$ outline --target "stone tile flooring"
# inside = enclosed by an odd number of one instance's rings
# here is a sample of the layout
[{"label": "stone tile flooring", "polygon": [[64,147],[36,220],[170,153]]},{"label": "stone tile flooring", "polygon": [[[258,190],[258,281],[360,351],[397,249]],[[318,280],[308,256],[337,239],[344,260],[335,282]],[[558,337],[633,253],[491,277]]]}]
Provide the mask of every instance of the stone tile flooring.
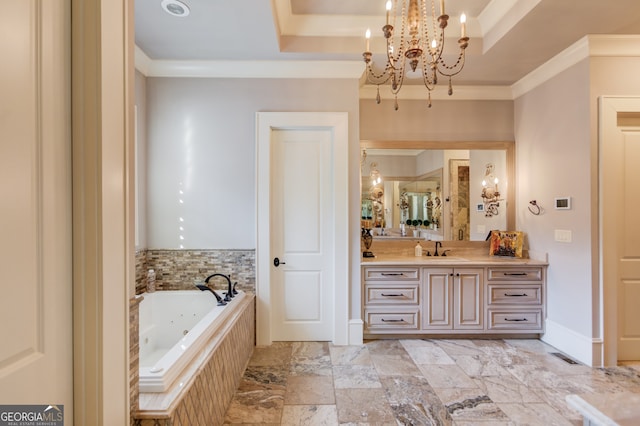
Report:
[{"label": "stone tile flooring", "polygon": [[582,425],[581,417],[566,405],[565,396],[569,394],[591,393],[640,392],[640,365],[627,365],[613,368],[595,369],[579,364],[571,364],[551,354],[555,349],[538,340],[432,340],[370,340],[362,346],[336,346],[322,342],[297,342],[275,343],[269,347],[257,347],[226,415],[225,424],[282,425],[509,425]]}]

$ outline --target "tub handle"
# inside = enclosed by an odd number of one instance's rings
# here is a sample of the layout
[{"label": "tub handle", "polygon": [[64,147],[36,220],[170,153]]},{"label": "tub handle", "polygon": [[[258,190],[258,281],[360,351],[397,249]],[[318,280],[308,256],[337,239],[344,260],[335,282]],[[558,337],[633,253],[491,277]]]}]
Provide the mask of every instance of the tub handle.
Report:
[{"label": "tub handle", "polygon": [[287,263],[285,262],[281,262],[279,258],[277,257],[275,257],[273,263],[275,267],[277,267],[282,264],[283,265]]}]

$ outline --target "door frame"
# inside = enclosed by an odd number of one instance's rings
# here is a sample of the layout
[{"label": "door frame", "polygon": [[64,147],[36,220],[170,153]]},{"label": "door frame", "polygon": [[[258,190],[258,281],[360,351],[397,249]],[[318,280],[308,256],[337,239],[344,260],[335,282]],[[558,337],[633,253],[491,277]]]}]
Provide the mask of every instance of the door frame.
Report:
[{"label": "door frame", "polygon": [[348,112],[257,112],[256,117],[256,342],[258,346],[270,345],[272,340],[270,271],[272,267],[270,247],[271,152],[272,132],[276,130],[301,130],[330,129],[333,135],[332,159],[333,167],[333,211],[335,227],[334,251],[334,275],[332,283],[334,298],[333,344],[348,345],[349,265],[348,186]]},{"label": "door frame", "polygon": [[606,217],[604,207],[612,205],[617,193],[616,182],[610,178],[613,171],[619,166],[611,156],[611,150],[607,149],[611,141],[623,137],[618,124],[618,114],[622,112],[640,112],[640,97],[601,96],[599,104],[599,157],[598,190],[599,206],[598,255],[600,268],[599,275],[599,293],[601,297],[599,309],[600,315],[600,324],[603,341],[600,363],[593,363],[605,366],[617,366],[618,352],[618,309],[619,297],[617,289],[618,283],[618,254],[616,238],[616,222],[614,218]]}]

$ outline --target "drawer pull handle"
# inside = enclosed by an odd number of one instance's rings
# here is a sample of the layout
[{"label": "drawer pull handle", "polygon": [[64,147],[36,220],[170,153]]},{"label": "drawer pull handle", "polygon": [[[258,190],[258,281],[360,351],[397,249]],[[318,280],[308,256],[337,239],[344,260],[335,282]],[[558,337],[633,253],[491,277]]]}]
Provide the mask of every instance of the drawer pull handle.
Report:
[{"label": "drawer pull handle", "polygon": [[524,297],[529,296],[525,293],[519,294],[514,294],[504,293],[504,296],[511,297]]},{"label": "drawer pull handle", "polygon": [[382,276],[404,276],[404,273],[381,273]]},{"label": "drawer pull handle", "polygon": [[525,276],[528,274],[525,272],[504,272],[503,275],[506,276]]},{"label": "drawer pull handle", "polygon": [[402,293],[398,294],[388,294],[382,293],[381,295],[385,297],[403,297],[406,296]]},{"label": "drawer pull handle", "polygon": [[506,318],[503,320],[510,322],[525,322],[529,320],[525,318],[520,318],[512,319]]},{"label": "drawer pull handle", "polygon": [[383,318],[380,320],[383,322],[398,323],[405,322],[404,319],[392,319],[388,320]]}]

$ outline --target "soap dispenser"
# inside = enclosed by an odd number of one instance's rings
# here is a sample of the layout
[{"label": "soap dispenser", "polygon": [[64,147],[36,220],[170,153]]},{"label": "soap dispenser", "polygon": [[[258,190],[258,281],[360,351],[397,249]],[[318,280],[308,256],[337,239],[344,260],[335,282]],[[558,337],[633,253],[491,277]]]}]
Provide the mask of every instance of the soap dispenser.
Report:
[{"label": "soap dispenser", "polygon": [[418,257],[422,256],[422,245],[421,247],[419,240],[416,245],[414,250],[415,252],[415,256]]}]

